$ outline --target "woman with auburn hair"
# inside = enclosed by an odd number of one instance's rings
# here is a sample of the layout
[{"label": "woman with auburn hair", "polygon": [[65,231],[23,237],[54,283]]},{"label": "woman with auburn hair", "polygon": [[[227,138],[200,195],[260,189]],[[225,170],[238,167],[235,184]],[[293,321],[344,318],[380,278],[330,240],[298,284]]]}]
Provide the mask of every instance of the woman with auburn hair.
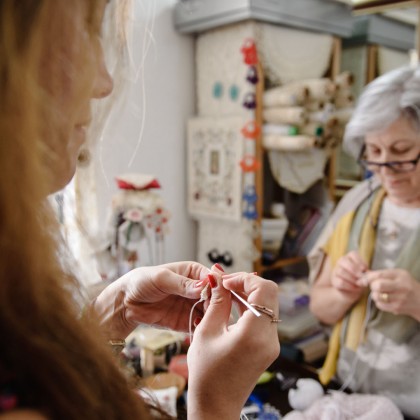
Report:
[{"label": "woman with auburn hair", "polygon": [[197,263],[185,262],[136,269],[113,283],[101,293],[85,312],[93,316],[80,317],[73,299],[79,285],[73,274],[63,266],[58,224],[46,199],[47,195],[64,187],[74,174],[79,150],[86,140],[86,129],[91,119],[91,101],[106,97],[111,92],[113,83],[104,63],[100,35],[106,0],[0,0],[0,165],[2,172],[0,179],[0,337],[0,419],[118,419],[149,418],[152,412],[129,387],[115,363],[107,342],[122,339],[139,323],[147,323],[188,332],[190,311],[206,284],[211,285],[211,297],[206,305],[198,305],[202,320],[195,330],[193,341],[188,354],[189,376],[188,416],[195,419],[219,418],[239,418],[241,408],[259,376],[278,355],[279,347],[276,324],[265,316],[258,317],[245,309],[237,323],[228,327],[232,296],[227,288],[247,296],[249,302],[266,306],[278,313],[277,290],[275,284],[250,274],[242,273],[224,277]]}]

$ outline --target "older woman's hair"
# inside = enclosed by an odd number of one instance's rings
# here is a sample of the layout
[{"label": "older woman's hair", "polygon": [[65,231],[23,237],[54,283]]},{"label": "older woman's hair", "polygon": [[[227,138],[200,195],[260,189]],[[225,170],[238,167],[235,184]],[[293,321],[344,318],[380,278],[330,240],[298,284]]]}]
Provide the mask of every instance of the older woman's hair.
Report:
[{"label": "older woman's hair", "polygon": [[380,131],[387,127],[401,116],[405,116],[411,120],[418,130],[420,126],[420,67],[412,67],[406,66],[389,72],[379,77],[366,86],[358,101],[353,115],[346,128],[343,142],[345,151],[357,158],[364,144],[365,135],[370,132]]}]

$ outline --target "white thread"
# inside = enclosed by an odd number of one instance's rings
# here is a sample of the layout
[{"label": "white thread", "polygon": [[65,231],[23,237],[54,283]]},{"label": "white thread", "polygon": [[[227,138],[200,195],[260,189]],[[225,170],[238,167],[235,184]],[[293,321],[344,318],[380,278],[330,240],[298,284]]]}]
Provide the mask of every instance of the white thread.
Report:
[{"label": "white thread", "polygon": [[193,312],[198,303],[205,301],[202,299],[201,299],[195,303],[191,309],[190,313],[189,322],[189,329],[190,345],[192,342],[193,335],[192,330],[192,318]]},{"label": "white thread", "polygon": [[[349,374],[347,378],[343,383],[339,390],[341,392],[343,392],[349,385],[355,374],[356,369],[358,361],[357,352],[356,350],[352,363],[352,366]],[[363,337],[366,332],[367,326],[368,321],[369,321],[371,310],[371,294],[369,294],[367,304],[367,310],[362,329],[360,334],[359,341],[360,342],[362,341]],[[366,368],[366,372],[370,371]]]},{"label": "white thread", "polygon": [[203,302],[209,298],[208,287],[209,289],[209,283],[207,283],[205,287],[203,289],[200,294],[200,300],[197,301],[192,307],[190,312],[189,321],[189,329],[190,345],[192,342],[193,335],[192,330],[192,318],[195,307],[200,303]]}]

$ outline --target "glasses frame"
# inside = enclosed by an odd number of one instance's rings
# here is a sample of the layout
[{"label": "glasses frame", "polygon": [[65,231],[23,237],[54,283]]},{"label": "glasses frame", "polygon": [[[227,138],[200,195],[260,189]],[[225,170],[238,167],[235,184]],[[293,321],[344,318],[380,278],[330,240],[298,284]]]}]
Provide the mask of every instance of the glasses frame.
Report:
[{"label": "glasses frame", "polygon": [[[377,162],[369,161],[361,158],[365,151],[365,147],[363,147],[357,160],[358,163],[366,170],[370,172],[378,172],[381,167],[386,167],[390,169],[396,173],[407,173],[411,172],[415,170],[420,159],[420,153],[418,153],[417,158],[409,160],[399,161]],[[405,170],[398,169],[396,166],[402,164],[411,164],[412,168]],[[367,167],[372,166],[376,168],[373,170]]]}]

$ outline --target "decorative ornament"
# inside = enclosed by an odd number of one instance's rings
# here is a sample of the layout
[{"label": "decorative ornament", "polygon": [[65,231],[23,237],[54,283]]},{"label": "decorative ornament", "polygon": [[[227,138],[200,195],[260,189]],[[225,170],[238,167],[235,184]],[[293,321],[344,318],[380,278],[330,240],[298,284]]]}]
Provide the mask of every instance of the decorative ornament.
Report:
[{"label": "decorative ornament", "polygon": [[233,84],[230,88],[229,91],[230,97],[232,100],[233,101],[237,101],[239,97],[239,87],[237,85]]},{"label": "decorative ornament", "polygon": [[244,173],[245,172],[255,172],[259,169],[261,165],[259,161],[252,155],[247,154],[249,155],[244,155],[242,159],[239,163]]},{"label": "decorative ornament", "polygon": [[164,237],[168,230],[169,212],[164,208],[162,198],[152,189],[161,187],[155,176],[142,174],[124,174],[115,178],[120,191],[112,197],[112,205],[108,217],[106,237],[97,254],[99,270],[102,277],[111,280],[116,278],[137,267],[163,263],[164,257]]},{"label": "decorative ornament", "polygon": [[243,55],[243,60],[245,64],[250,65],[256,65],[258,62],[258,58],[257,49],[254,40],[251,38],[247,38],[244,42],[241,48],[241,52]]},{"label": "decorative ornament", "polygon": [[248,109],[255,109],[257,104],[256,103],[256,95],[253,93],[246,93],[242,106]]},{"label": "decorative ornament", "polygon": [[116,181],[119,188],[125,190],[130,190],[141,191],[150,189],[155,188],[161,188],[160,184],[155,177],[151,175],[137,174],[123,174],[116,177]]},{"label": "decorative ornament", "polygon": [[228,251],[225,251],[222,255],[216,248],[212,248],[207,254],[208,257],[211,262],[215,264],[218,263],[225,265],[227,267],[229,267],[233,265],[233,258],[232,254]]},{"label": "decorative ornament", "polygon": [[254,185],[248,185],[245,189],[243,194],[242,197],[247,203],[254,203],[256,202],[258,198],[256,192],[256,190]]},{"label": "decorative ornament", "polygon": [[258,213],[256,209],[255,202],[245,202],[245,208],[243,212],[243,217],[250,220],[256,220],[258,217]]},{"label": "decorative ornament", "polygon": [[214,86],[213,87],[213,97],[217,99],[219,99],[222,97],[223,93],[223,86],[221,82],[215,82]]},{"label": "decorative ornament", "polygon": [[254,85],[256,85],[259,81],[258,72],[256,66],[250,66],[247,71],[246,80],[250,83]]},{"label": "decorative ornament", "polygon": [[261,130],[259,124],[254,120],[253,120],[246,123],[241,130],[242,135],[246,138],[255,140],[260,134]]}]

